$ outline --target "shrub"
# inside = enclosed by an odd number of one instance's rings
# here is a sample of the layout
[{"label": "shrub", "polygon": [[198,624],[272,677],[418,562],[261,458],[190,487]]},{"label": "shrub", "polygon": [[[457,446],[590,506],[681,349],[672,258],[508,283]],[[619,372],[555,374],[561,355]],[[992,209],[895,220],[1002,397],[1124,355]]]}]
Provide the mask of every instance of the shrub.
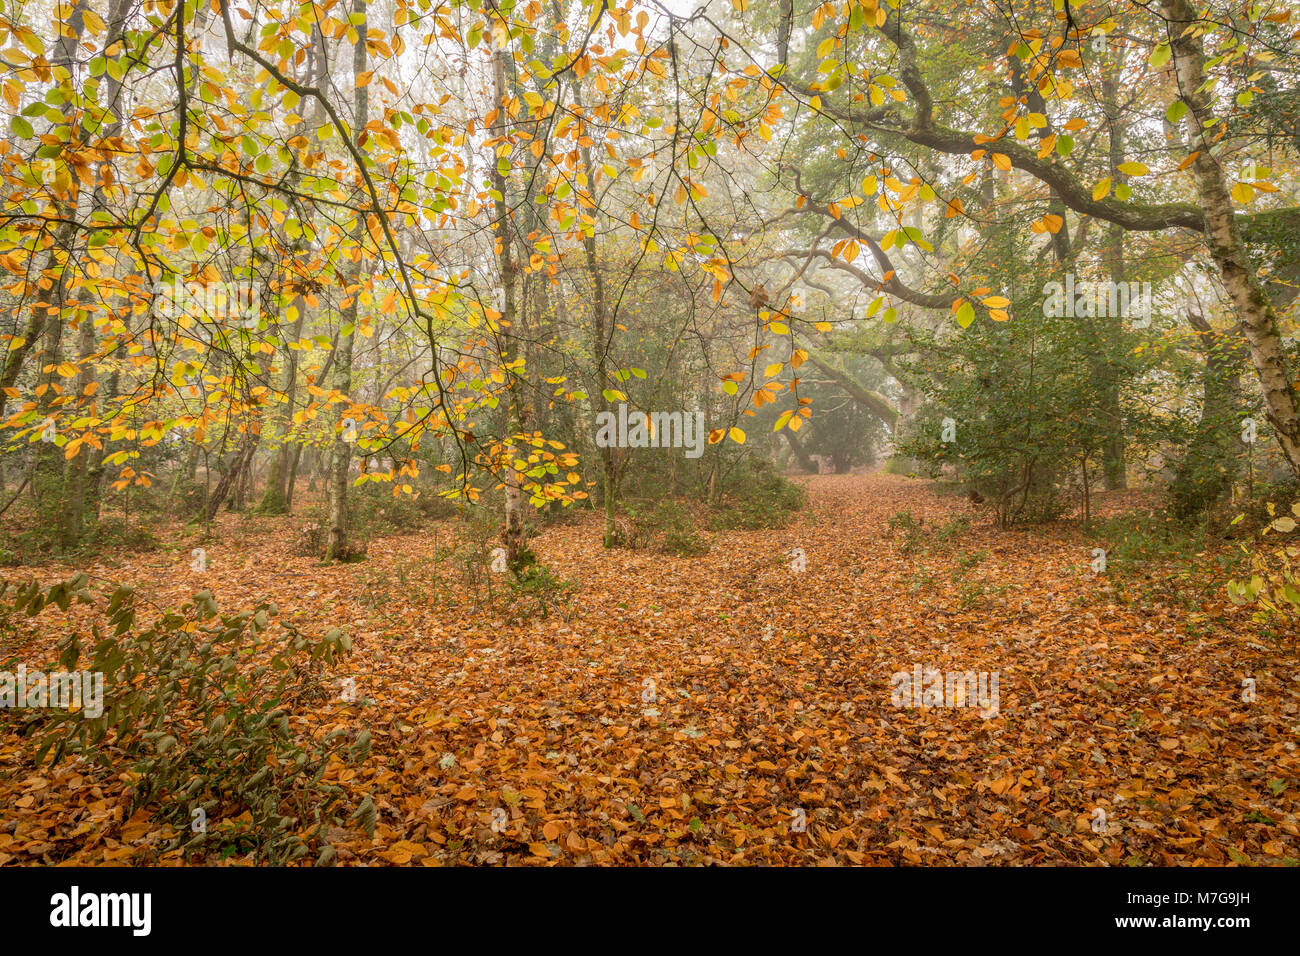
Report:
[{"label": "shrub", "polygon": [[[323,558],[327,541],[327,530],[325,526],[323,513],[318,514],[314,513],[306,515],[307,520],[298,528],[290,548],[293,553],[301,556],[314,557],[318,559]],[[320,512],[321,508],[314,511]]]},{"label": "shrub", "polygon": [[710,517],[710,527],[715,530],[730,530],[737,529],[756,530],[784,527],[795,512],[806,506],[807,496],[804,487],[787,479],[768,461],[754,457],[741,466],[741,475],[729,481],[727,491]]},{"label": "shrub", "polygon": [[[1294,634],[1300,623],[1300,538],[1297,534],[1298,522],[1290,515],[1274,517],[1275,507],[1271,503],[1268,508],[1272,521],[1264,527],[1262,535],[1278,534],[1279,538],[1274,546],[1265,546],[1262,539],[1254,549],[1243,546],[1247,559],[1250,578],[1229,582],[1227,587],[1230,598],[1237,604],[1254,604],[1256,608],[1255,619],[1261,623],[1277,622],[1284,625]],[[1292,514],[1300,517],[1300,501],[1291,507]]]},{"label": "shrub", "polygon": [[624,546],[632,548],[649,548],[659,552],[681,556],[697,556],[709,552],[709,542],[695,530],[695,516],[680,504],[672,499],[665,499],[654,505],[644,502],[632,504],[628,507],[629,530],[621,536]]},{"label": "shrub", "polygon": [[1129,512],[1097,524],[1093,532],[1106,546],[1108,567],[1120,571],[1155,562],[1177,562],[1190,563],[1197,554],[1205,550],[1209,541],[1209,526],[1206,522],[1193,526],[1166,517],[1140,512]]},{"label": "shrub", "polygon": [[392,485],[380,482],[370,482],[352,490],[349,496],[349,513],[352,529],[359,538],[382,534],[403,533],[420,530],[431,522],[457,516],[461,510],[458,504],[431,491],[424,491],[417,496],[405,494],[394,495]]},{"label": "shrub", "polygon": [[105,519],[94,525],[86,537],[83,548],[95,551],[111,549],[138,552],[149,552],[161,549],[161,541],[149,530],[118,519]]},{"label": "shrub", "polygon": [[572,601],[577,584],[570,580],[556,577],[543,564],[529,563],[517,574],[509,578],[509,599],[506,606],[506,614],[509,621],[516,623],[528,620],[535,616],[548,617],[553,610],[567,607]]},{"label": "shrub", "polygon": [[965,515],[959,515],[941,525],[935,526],[931,532],[927,535],[924,520],[916,517],[909,511],[905,510],[896,513],[887,520],[887,527],[891,536],[901,538],[899,548],[905,555],[922,549],[933,550],[945,549],[960,540],[970,530],[970,518]]},{"label": "shrub", "polygon": [[[55,709],[24,711],[23,735],[31,738],[31,759],[38,766],[74,755],[119,773],[124,760],[131,768],[130,813],[143,808],[177,834],[168,848],[202,852],[218,848],[252,853],[256,861],[281,864],[301,858],[327,825],[338,820],[335,809],[344,791],[321,780],[332,760],[368,753],[368,731],[349,741],[345,730],[334,730],[318,738],[293,729],[292,705],[321,694],[326,671],[348,654],[351,640],[336,628],[317,641],[305,637],[291,623],[281,622],[279,638],[270,635],[276,606],[263,603],[251,611],[220,615],[210,592],[200,592],[178,611],[165,611],[150,625],[138,620],[135,591],[123,585],[108,595],[103,621],[92,624],[93,646],[84,649],[77,631],[61,642],[59,663],[74,671],[86,650],[86,670],[104,674],[104,711],[98,717]],[[34,581],[24,586],[0,585],[7,612],[33,617],[52,604],[66,611],[72,603],[92,604],[102,597],[88,587],[88,576],[81,574],[44,590]],[[190,832],[196,809],[218,818],[207,832]]]},{"label": "shrub", "polygon": [[887,520],[887,527],[892,537],[901,537],[899,548],[905,554],[917,551],[924,540],[923,521],[917,518],[909,511],[904,510],[896,513]]}]

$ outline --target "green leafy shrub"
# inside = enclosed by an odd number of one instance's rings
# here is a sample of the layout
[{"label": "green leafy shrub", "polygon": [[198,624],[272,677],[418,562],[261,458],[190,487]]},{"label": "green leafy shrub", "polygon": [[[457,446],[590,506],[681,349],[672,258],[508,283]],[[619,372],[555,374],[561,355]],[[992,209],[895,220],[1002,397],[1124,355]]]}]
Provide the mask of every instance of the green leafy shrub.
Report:
[{"label": "green leafy shrub", "polygon": [[935,526],[927,533],[924,519],[919,519],[910,510],[898,511],[887,520],[887,527],[891,536],[899,539],[899,548],[905,555],[922,550],[942,550],[948,548],[962,539],[970,529],[970,518],[965,515],[959,515],[940,525]]},{"label": "green leafy shrub", "polygon": [[1300,537],[1296,517],[1300,517],[1300,501],[1290,507],[1293,515],[1276,516],[1273,504],[1268,505],[1271,521],[1263,528],[1263,537],[1276,533],[1279,537],[1273,546],[1265,546],[1262,539],[1255,548],[1243,546],[1250,574],[1249,578],[1229,582],[1227,588],[1230,598],[1237,604],[1254,604],[1256,608],[1255,619],[1261,623],[1280,623],[1294,634],[1300,625]]},{"label": "green leafy shrub", "polygon": [[639,502],[628,506],[628,528],[620,535],[624,546],[636,549],[651,549],[661,553],[687,557],[703,555],[709,551],[709,542],[696,529],[696,517],[681,504],[671,499],[666,499],[654,504]]},{"label": "green leafy shrub", "polygon": [[482,506],[463,508],[450,541],[436,544],[432,556],[397,561],[393,572],[377,569],[365,576],[362,602],[381,613],[400,597],[402,604],[416,603],[435,608],[464,608],[500,614],[511,624],[549,615],[570,605],[577,588],[576,582],[558,577],[541,564],[531,550],[524,548],[514,569],[508,567],[500,540],[500,518],[496,512]]},{"label": "green leafy shrub", "polygon": [[913,553],[918,550],[924,541],[923,520],[916,518],[910,511],[904,510],[896,513],[887,520],[887,527],[891,536],[900,539],[899,548],[905,554]]},{"label": "green leafy shrub", "polygon": [[139,553],[155,551],[161,548],[161,542],[151,530],[115,518],[101,520],[91,528],[83,547],[95,551],[112,550],[122,550]]},{"label": "green leafy shrub", "polygon": [[1108,568],[1121,571],[1159,562],[1175,562],[1190,563],[1196,554],[1205,550],[1209,542],[1210,529],[1206,521],[1194,526],[1165,516],[1141,512],[1129,512],[1096,524],[1093,529],[1095,537],[1106,546]]},{"label": "green leafy shrub", "polygon": [[[280,622],[278,637],[271,633],[276,606],[264,603],[249,611],[220,615],[210,592],[200,592],[178,611],[165,611],[151,623],[140,620],[134,589],[122,585],[107,596],[91,589],[85,573],[43,590],[37,583],[0,585],[8,625],[19,612],[32,618],[51,605],[67,610],[73,603],[93,604],[107,598],[102,619],[91,624],[92,644],[85,648],[77,630],[61,642],[59,663],[66,670],[82,669],[104,675],[104,706],[100,716],[57,709],[23,710],[21,734],[31,739],[31,759],[38,766],[76,756],[118,773],[126,763],[132,775],[129,812],[144,808],[160,823],[170,824],[177,833],[169,849],[251,853],[257,862],[286,863],[303,857],[328,824],[339,821],[335,809],[343,797],[342,788],[322,782],[331,760],[365,756],[371,739],[365,730],[352,741],[343,729],[317,736],[293,726],[293,705],[325,695],[327,672],[351,651],[350,639],[336,628],[317,641],[307,638],[288,622]],[[196,809],[216,819],[206,832],[191,832],[191,822]]]},{"label": "green leafy shrub", "polygon": [[523,622],[535,616],[546,618],[555,610],[566,608],[572,602],[576,589],[576,582],[555,576],[543,565],[535,562],[527,565],[516,575],[512,574],[508,579],[509,597],[506,608],[507,619],[514,623]]},{"label": "green leafy shrub", "polygon": [[710,527],[714,530],[731,530],[736,529],[757,530],[784,527],[794,513],[806,506],[807,496],[804,487],[787,479],[767,460],[751,457],[743,468],[741,477],[728,481],[728,489],[710,516]]}]

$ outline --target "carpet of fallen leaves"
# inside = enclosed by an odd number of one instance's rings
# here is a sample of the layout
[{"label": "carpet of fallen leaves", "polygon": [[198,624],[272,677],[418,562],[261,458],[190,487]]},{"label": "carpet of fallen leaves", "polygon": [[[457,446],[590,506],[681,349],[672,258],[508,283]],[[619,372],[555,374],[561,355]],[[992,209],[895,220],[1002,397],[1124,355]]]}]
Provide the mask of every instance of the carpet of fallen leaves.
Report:
[{"label": "carpet of fallen leaves", "polygon": [[[336,827],[327,834],[343,865],[554,864],[1272,864],[1297,862],[1300,696],[1293,641],[1264,640],[1247,615],[1217,595],[1190,606],[1173,591],[1140,601],[1089,567],[1093,543],[1073,524],[1002,532],[963,499],[937,493],[925,482],[875,474],[810,478],[811,508],[782,530],[714,533],[710,553],[692,558],[601,548],[598,516],[544,531],[534,545],[542,561],[581,585],[570,610],[510,627],[493,615],[427,606],[397,571],[430,555],[441,529],[373,540],[365,563],[325,567],[289,552],[292,520],[225,518],[201,582],[188,570],[189,546],[104,561],[89,569],[101,578],[134,583],[159,605],[176,606],[205,586],[228,611],[271,598],[303,628],[346,627],[356,647],[344,670],[357,680],[357,702],[326,701],[302,718],[325,727],[371,728],[375,748],[364,765],[330,771],[356,798],[370,793],[379,810],[375,835]],[[0,863],[178,863],[180,854],[158,852],[167,835],[142,815],[123,820],[123,779],[70,763],[39,770],[21,764],[11,734],[0,742]],[[987,720],[974,708],[893,708],[889,676],[917,665],[1000,672],[1000,712]],[[905,549],[887,519],[904,508],[935,527],[964,512],[972,526],[950,545]],[[1257,701],[1241,700],[1246,676],[1257,681]],[[793,572],[789,554],[803,548],[807,569]],[[64,569],[44,568],[47,584]]]}]

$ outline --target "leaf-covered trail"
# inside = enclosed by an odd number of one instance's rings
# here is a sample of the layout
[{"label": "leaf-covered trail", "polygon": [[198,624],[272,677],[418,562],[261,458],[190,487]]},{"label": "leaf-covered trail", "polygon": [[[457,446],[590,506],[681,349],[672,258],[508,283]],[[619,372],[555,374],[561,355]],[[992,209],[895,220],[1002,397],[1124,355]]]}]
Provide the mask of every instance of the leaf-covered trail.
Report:
[{"label": "leaf-covered trail", "polygon": [[[1297,859],[1297,673],[1289,646],[1261,642],[1248,618],[1219,598],[1205,607],[1121,604],[1089,567],[1093,543],[1070,526],[999,532],[963,501],[905,478],[874,475],[811,478],[812,511],[783,530],[716,534],[710,553],[693,559],[600,547],[598,518],[544,531],[535,545],[543,563],[581,584],[570,613],[514,626],[465,611],[436,610],[419,598],[429,579],[418,570],[439,537],[431,532],[372,541],[367,563],[326,568],[288,554],[284,533],[212,546],[202,583],[180,569],[188,553],[151,555],[99,575],[137,580],[159,604],[177,604],[200,586],[210,587],[226,609],[270,597],[306,627],[347,626],[355,641],[356,704],[324,694],[303,726],[371,728],[375,749],[366,765],[333,774],[358,794],[371,793],[379,810],[373,841],[357,831],[332,830],[342,863],[703,863],[1276,863]],[[891,703],[891,675],[917,666],[999,673],[998,714],[987,718],[975,707],[899,708]],[[973,524],[949,543],[906,549],[887,522],[904,509],[933,529],[967,513]],[[134,843],[111,831],[71,857],[81,861],[130,858],[160,835],[137,831]],[[73,823],[84,800],[66,791],[68,770],[46,774],[40,805],[57,793]],[[1241,700],[1246,676],[1257,681],[1257,701]],[[794,549],[803,549],[804,571],[791,568]]]}]

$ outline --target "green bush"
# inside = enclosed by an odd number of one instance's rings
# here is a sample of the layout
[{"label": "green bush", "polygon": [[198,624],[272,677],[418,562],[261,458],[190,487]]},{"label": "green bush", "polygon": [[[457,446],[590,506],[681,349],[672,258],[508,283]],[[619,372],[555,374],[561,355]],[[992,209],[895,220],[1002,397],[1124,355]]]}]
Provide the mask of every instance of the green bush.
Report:
[{"label": "green bush", "polygon": [[[1234,603],[1255,606],[1254,619],[1261,624],[1279,625],[1294,636],[1300,623],[1300,536],[1296,533],[1300,525],[1300,500],[1291,506],[1290,512],[1277,515],[1274,505],[1268,504],[1269,523],[1264,527],[1259,541],[1252,547],[1242,546],[1250,577],[1228,583],[1227,590]],[[1271,542],[1264,540],[1275,534]]]},{"label": "green bush", "polygon": [[710,527],[714,530],[757,530],[784,527],[795,512],[806,506],[807,496],[804,487],[787,479],[767,460],[753,457],[742,466],[739,475],[730,480],[721,501],[710,515]]},{"label": "green bush", "polygon": [[151,530],[115,518],[101,520],[90,528],[84,542],[84,548],[92,550],[125,550],[135,552],[150,552],[161,548],[161,542]]},{"label": "green bush", "polygon": [[547,617],[555,610],[565,608],[572,602],[576,589],[576,582],[555,576],[544,566],[538,563],[529,563],[518,574],[509,576],[509,599],[505,609],[508,620],[514,623],[524,622],[536,616]]},{"label": "green bush", "polygon": [[924,520],[918,518],[909,511],[905,510],[897,512],[887,520],[887,527],[891,536],[900,539],[899,548],[903,553],[908,554],[923,550],[943,550],[960,541],[970,529],[970,518],[965,515],[959,515],[940,525],[934,526],[928,534]]},{"label": "green bush", "polygon": [[[370,744],[368,731],[349,741],[343,729],[316,736],[293,728],[293,704],[326,695],[327,672],[351,651],[350,639],[336,628],[318,640],[309,639],[288,622],[280,622],[278,638],[270,632],[277,608],[269,603],[237,614],[219,614],[211,594],[202,591],[178,611],[165,611],[152,624],[139,620],[135,592],[124,585],[108,595],[95,594],[85,573],[45,589],[33,581],[25,585],[0,584],[0,596],[10,617],[21,612],[32,618],[51,605],[67,610],[73,602],[90,605],[107,598],[103,619],[92,624],[93,644],[85,649],[77,631],[61,642],[59,663],[66,670],[81,669],[104,674],[104,707],[99,717],[53,708],[21,712],[36,766],[78,756],[113,772],[131,770],[130,814],[142,808],[178,833],[169,848],[193,852],[251,853],[256,862],[285,863],[301,858],[327,825],[339,821],[335,808],[344,795],[340,787],[323,783],[323,776],[334,757],[364,757]],[[214,819],[204,832],[191,832],[191,822],[198,808]]]},{"label": "green bush", "polygon": [[900,538],[899,549],[905,554],[913,553],[918,550],[924,541],[923,520],[917,518],[909,511],[905,510],[897,512],[887,520],[887,527],[891,537]]},{"label": "green bush", "polygon": [[424,491],[418,497],[405,494],[393,495],[391,484],[371,482],[350,491],[349,498],[349,516],[354,533],[360,537],[417,531],[425,528],[432,522],[457,516],[460,512],[460,505],[431,491]]},{"label": "green bush", "polygon": [[1146,564],[1160,562],[1176,562],[1191,563],[1193,558],[1210,544],[1210,530],[1207,522],[1193,525],[1165,516],[1139,512],[1129,512],[1093,525],[1093,536],[1105,545],[1107,553],[1107,567],[1114,570],[1131,570]]},{"label": "green bush", "polygon": [[696,531],[696,518],[689,510],[673,499],[666,499],[654,504],[639,502],[629,504],[627,525],[620,534],[620,544],[633,549],[651,549],[661,553],[687,557],[705,554],[709,549],[709,541]]}]

